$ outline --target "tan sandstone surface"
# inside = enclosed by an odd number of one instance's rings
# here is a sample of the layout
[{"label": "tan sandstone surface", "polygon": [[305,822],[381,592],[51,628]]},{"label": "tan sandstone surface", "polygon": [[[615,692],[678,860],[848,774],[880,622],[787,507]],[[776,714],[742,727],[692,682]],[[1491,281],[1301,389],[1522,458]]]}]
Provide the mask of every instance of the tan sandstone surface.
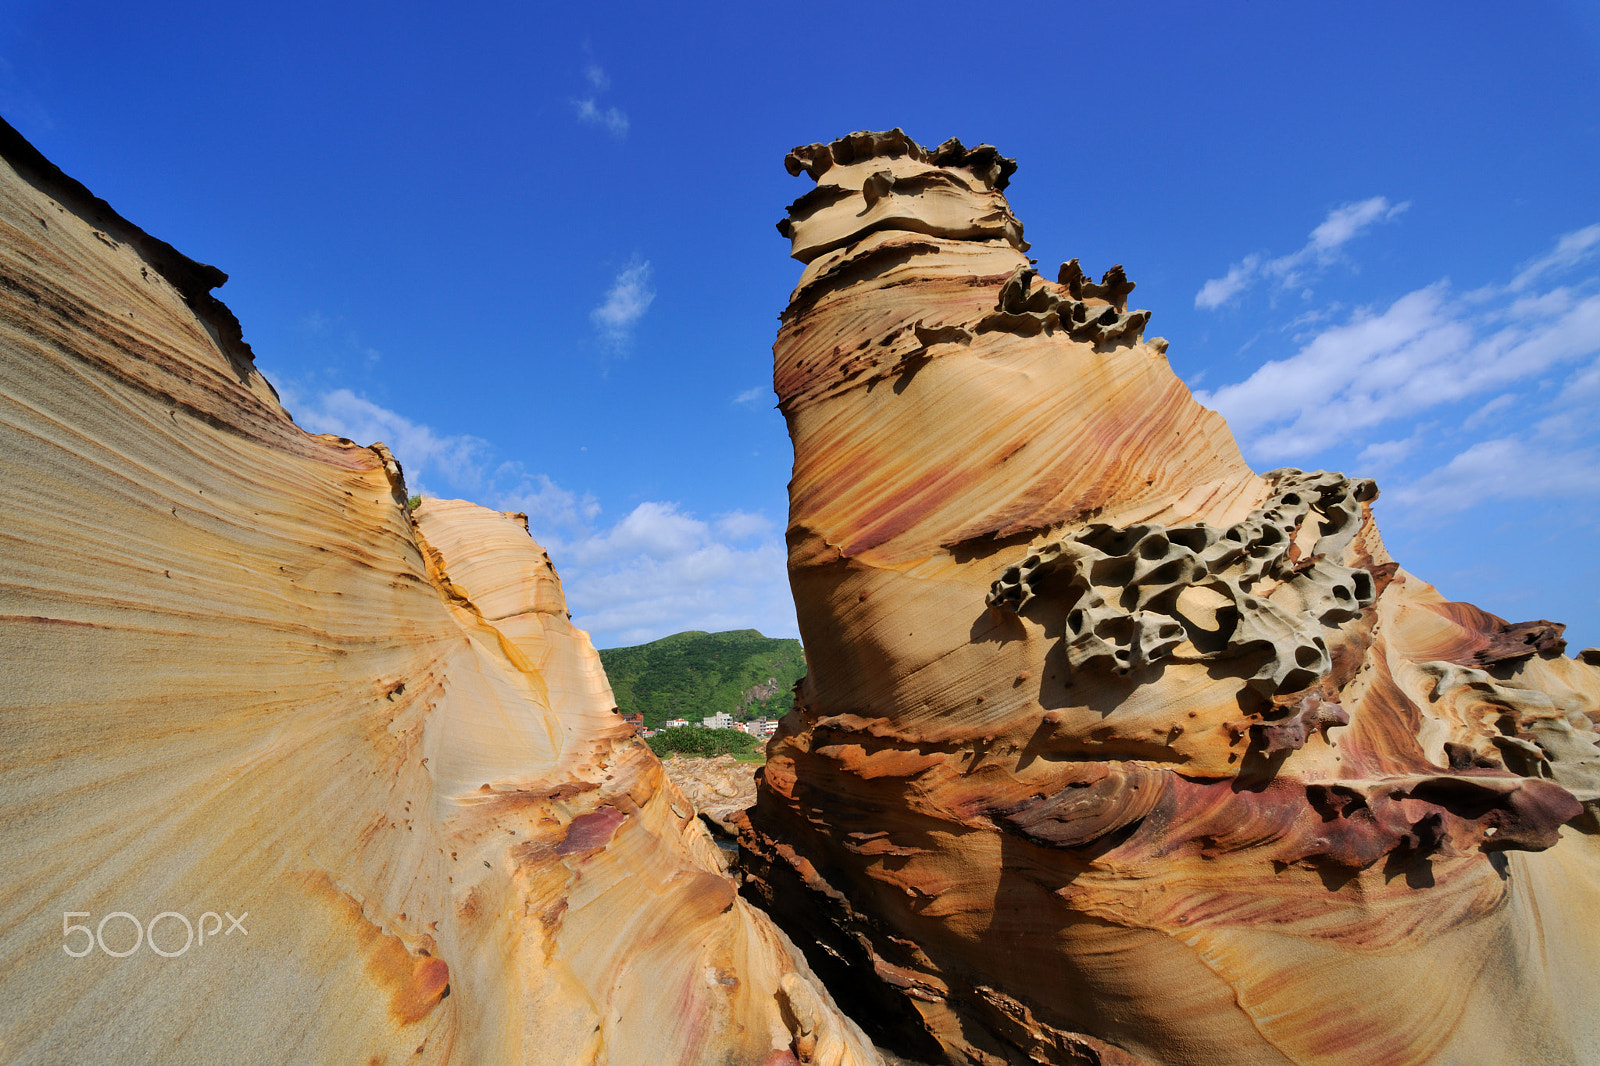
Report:
[{"label": "tan sandstone surface", "polygon": [[254,366],[235,319],[209,292],[226,278],[141,232],[0,124],[0,694],[0,1061],[99,1063],[608,1063],[878,1063],[878,1056],[833,1005],[780,932],[721,875],[715,845],[654,757],[613,712],[611,692],[588,636],[570,623],[558,577],[519,516],[433,499],[409,514],[400,468],[383,448],[302,432]]},{"label": "tan sandstone surface", "polygon": [[714,828],[731,834],[738,830],[736,816],[754,804],[755,798],[755,775],[759,764],[741,761],[730,755],[703,757],[674,755],[663,760],[663,768],[669,780],[679,789],[698,812],[714,823]]},{"label": "tan sandstone surface", "polygon": [[1600,1061],[1599,651],[1567,658],[1558,624],[1512,624],[1442,596],[1389,559],[1372,518],[1373,482],[1320,472],[1250,470],[1220,416],[1199,406],[1171,370],[1120,266],[1093,282],[1072,259],[1053,280],[1039,276],[1002,192],[1016,165],[988,147],[925,149],[894,130],[795,149],[786,165],[816,181],[779,226],[804,268],[775,344],[775,383],[794,445],[788,561],[810,673],[772,746],[742,838],[748,894],[770,908],[878,1041],[914,1058],[970,1063],[1321,1064],[1585,1064]]}]

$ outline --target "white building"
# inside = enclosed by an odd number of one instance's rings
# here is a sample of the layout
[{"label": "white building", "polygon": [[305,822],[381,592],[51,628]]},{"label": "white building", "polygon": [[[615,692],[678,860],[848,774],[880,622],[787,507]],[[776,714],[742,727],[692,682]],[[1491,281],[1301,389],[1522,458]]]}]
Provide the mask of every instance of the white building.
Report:
[{"label": "white building", "polygon": [[712,729],[733,729],[734,723],[732,716],[725,712],[720,712],[715,715],[703,718],[701,723],[704,727]]},{"label": "white building", "polygon": [[685,727],[690,724],[688,720],[680,718],[669,719],[664,725],[662,729],[670,729],[674,728]]}]

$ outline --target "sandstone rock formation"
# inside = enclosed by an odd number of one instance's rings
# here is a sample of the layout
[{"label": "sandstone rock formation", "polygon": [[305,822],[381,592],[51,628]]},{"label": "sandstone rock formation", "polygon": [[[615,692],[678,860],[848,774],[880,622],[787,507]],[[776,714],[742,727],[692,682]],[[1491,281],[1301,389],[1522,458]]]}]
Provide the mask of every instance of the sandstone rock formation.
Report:
[{"label": "sandstone rock formation", "polygon": [[434,500],[409,515],[400,468],[384,448],[302,432],[255,368],[237,322],[209,292],[225,278],[145,234],[59,172],[5,125],[0,134],[0,646],[5,665],[0,694],[0,992],[0,1058],[13,1062],[158,1063],[877,1063],[877,1054],[837,1011],[783,936],[720,875],[715,845],[651,753],[613,713],[611,693],[588,637],[569,622],[559,580],[520,516]]},{"label": "sandstone rock formation", "polygon": [[1375,484],[1330,473],[1251,472],[1219,416],[1199,406],[1171,371],[1120,266],[1092,283],[1074,259],[1044,281],[1002,194],[1015,165],[988,147],[925,149],[894,130],[795,149],[786,164],[817,181],[778,226],[805,267],[775,343],[775,383],[794,444],[789,566],[810,673],[774,742],[743,835],[748,887],[810,951],[814,964],[881,1042],[910,1057],[966,1063],[1326,1064],[1589,1063],[1600,1061],[1600,748],[1600,652],[1565,658],[1557,624],[1514,625],[1441,596],[1388,558],[1371,515]]},{"label": "sandstone rock formation", "polygon": [[735,817],[754,804],[756,764],[740,762],[731,755],[708,757],[691,757],[674,755],[662,761],[666,775],[705,820],[712,832],[730,839],[742,823]]}]

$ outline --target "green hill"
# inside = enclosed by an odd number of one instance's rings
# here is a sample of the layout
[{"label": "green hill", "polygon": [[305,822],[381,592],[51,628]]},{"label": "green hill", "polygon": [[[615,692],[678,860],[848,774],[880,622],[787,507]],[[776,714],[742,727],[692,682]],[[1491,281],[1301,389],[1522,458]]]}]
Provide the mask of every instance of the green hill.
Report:
[{"label": "green hill", "polygon": [[622,713],[643,712],[646,726],[658,730],[666,720],[680,716],[698,725],[702,718],[724,711],[738,720],[780,716],[790,710],[792,685],[806,673],[804,655],[799,640],[767,638],[754,629],[715,633],[695,631],[680,633],[643,645],[598,651]]}]

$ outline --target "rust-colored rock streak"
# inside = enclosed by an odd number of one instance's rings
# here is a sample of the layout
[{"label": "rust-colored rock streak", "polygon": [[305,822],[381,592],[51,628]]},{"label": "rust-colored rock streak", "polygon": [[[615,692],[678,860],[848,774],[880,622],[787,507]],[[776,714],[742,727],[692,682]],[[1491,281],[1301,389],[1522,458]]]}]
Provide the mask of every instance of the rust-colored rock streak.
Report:
[{"label": "rust-colored rock streak", "polygon": [[557,574],[519,516],[430,499],[411,517],[399,468],[385,449],[300,431],[256,369],[235,320],[208,292],[224,278],[137,230],[4,128],[0,130],[0,557],[0,867],[0,1059],[10,1062],[149,1063],[752,1063],[778,1052],[829,1064],[878,1062],[780,933],[721,875],[716,847],[652,755],[613,712],[611,691],[587,635],[570,624]]},{"label": "rust-colored rock streak", "polygon": [[780,226],[805,269],[775,344],[775,383],[794,443],[789,566],[810,672],[773,744],[743,836],[748,891],[783,923],[881,1043],[911,1057],[978,1063],[1316,1064],[1591,1063],[1600,1060],[1600,856],[1595,815],[1600,793],[1600,652],[1564,658],[1559,625],[1511,624],[1442,597],[1389,561],[1370,513],[1376,485],[1336,474],[1249,470],[1219,415],[1200,407],[1172,373],[1120,266],[1093,283],[1073,260],[1051,282],[1036,273],[1002,191],[1015,166],[987,147],[923,149],[896,130],[795,149],[787,165],[817,181]]}]

